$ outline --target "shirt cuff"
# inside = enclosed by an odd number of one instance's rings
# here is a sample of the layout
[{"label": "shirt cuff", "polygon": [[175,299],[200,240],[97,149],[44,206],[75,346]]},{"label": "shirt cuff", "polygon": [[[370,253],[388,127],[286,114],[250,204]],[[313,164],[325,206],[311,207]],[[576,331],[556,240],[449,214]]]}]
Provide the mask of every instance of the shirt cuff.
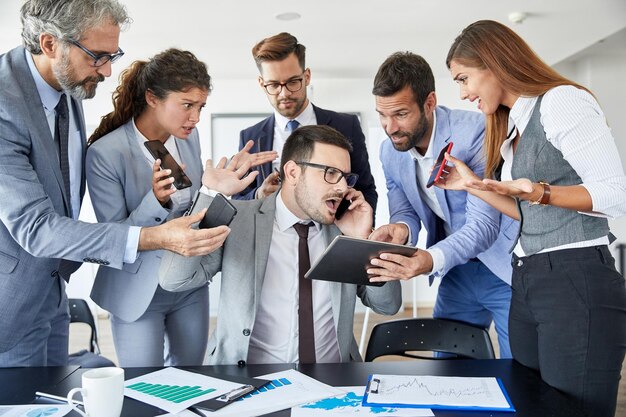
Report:
[{"label": "shirt cuff", "polygon": [[141,227],[135,226],[130,226],[128,235],[127,240],[125,252],[123,262],[131,264],[136,262],[137,256],[140,234]]},{"label": "shirt cuff", "polygon": [[219,193],[216,191],[212,190],[207,187],[203,185],[200,189],[199,192],[210,197],[214,197]]},{"label": "shirt cuff", "polygon": [[[408,230],[408,235],[407,240],[405,243],[406,245],[410,245],[412,244],[411,233],[411,229],[409,225],[405,222],[397,222],[397,224],[402,224],[406,226]],[[417,245],[417,242],[416,243]]]},{"label": "shirt cuff", "polygon": [[433,267],[431,273],[430,271],[430,276],[437,277],[441,276],[445,267],[445,261],[443,252],[437,248],[431,248],[426,251],[431,255],[433,263]]}]

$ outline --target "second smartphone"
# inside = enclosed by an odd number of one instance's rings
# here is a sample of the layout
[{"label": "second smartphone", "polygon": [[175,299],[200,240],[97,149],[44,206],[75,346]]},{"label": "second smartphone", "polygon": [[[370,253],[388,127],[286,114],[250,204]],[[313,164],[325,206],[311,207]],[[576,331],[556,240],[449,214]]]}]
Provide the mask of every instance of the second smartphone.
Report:
[{"label": "second smartphone", "polygon": [[427,188],[431,187],[434,183],[438,181],[445,167],[447,162],[445,159],[445,152],[450,153],[453,146],[453,142],[448,143],[440,152],[437,159],[432,171],[429,179],[426,185]]},{"label": "second smartphone", "polygon": [[188,177],[166,148],[163,143],[157,140],[150,140],[143,143],[153,157],[161,160],[161,165],[162,169],[171,169],[171,175],[174,179],[173,186],[179,190],[190,187],[192,183]]}]

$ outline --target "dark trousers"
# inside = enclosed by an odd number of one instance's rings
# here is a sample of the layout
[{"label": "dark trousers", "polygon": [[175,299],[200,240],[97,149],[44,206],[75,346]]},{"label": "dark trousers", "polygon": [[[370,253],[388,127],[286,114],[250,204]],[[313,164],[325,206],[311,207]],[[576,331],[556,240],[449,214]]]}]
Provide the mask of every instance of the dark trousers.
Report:
[{"label": "dark trousers", "polygon": [[575,399],[590,417],[613,417],[615,413],[617,394],[622,364],[626,349],[626,291],[624,279],[615,269],[614,260],[606,246],[562,250],[520,258],[513,256],[512,297],[509,320],[509,337],[514,358],[524,365],[539,371],[544,381]]}]

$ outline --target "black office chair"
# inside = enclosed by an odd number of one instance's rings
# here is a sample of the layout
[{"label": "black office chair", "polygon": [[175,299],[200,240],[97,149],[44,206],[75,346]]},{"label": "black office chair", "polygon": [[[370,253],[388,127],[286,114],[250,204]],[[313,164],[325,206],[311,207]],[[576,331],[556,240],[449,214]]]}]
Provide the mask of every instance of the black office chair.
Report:
[{"label": "black office chair", "polygon": [[93,315],[87,303],[84,299],[69,298],[69,302],[71,323],[86,323],[90,328],[91,332],[89,350],[84,349],[69,355],[69,365],[78,365],[89,368],[115,366],[112,361],[100,355],[101,352],[98,343],[97,329]]},{"label": "black office chair", "polygon": [[420,352],[429,351],[453,354],[453,356],[446,355],[446,359],[454,358],[489,359],[495,359],[493,347],[487,330],[464,323],[450,320],[426,318],[412,318],[385,322],[377,324],[372,331],[366,351],[365,361],[372,361],[379,356],[392,355],[422,359],[439,359],[436,357],[419,355],[411,352]]}]

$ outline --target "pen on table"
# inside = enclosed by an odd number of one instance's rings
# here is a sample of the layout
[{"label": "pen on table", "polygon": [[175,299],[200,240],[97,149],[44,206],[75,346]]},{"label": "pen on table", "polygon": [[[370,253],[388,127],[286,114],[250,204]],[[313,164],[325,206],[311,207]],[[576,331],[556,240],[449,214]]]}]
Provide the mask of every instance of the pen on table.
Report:
[{"label": "pen on table", "polygon": [[[67,403],[67,399],[66,397],[58,396],[53,394],[41,392],[35,392],[36,397],[38,397],[55,400],[65,403]],[[78,400],[73,400],[74,403],[78,405],[83,405],[83,402]]]}]

